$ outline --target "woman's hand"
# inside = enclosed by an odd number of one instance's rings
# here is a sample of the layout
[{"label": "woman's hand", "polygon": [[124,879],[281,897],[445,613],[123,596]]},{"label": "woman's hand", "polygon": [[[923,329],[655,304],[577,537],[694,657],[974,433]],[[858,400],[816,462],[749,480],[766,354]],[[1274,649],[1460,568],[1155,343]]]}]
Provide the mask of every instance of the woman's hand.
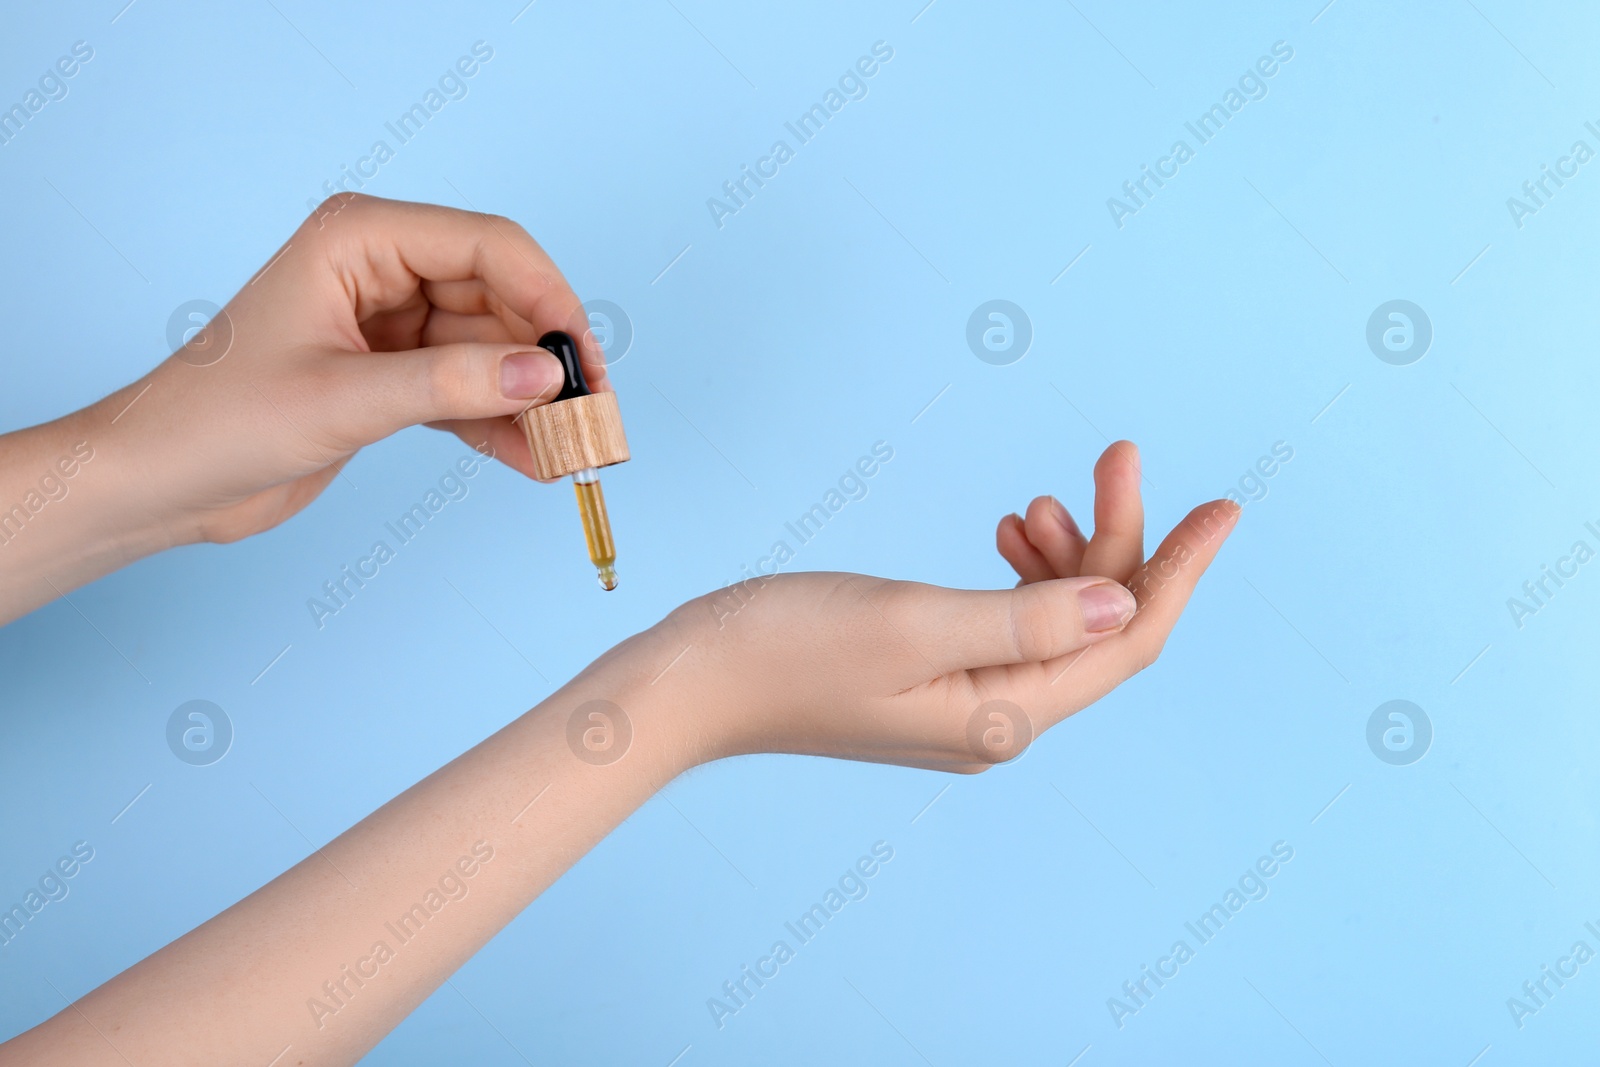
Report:
[{"label": "woman's hand", "polygon": [[1147,561],[1143,554],[1138,452],[1130,443],[1118,442],[1096,464],[1095,536],[1086,540],[1064,508],[1051,497],[1034,499],[1025,517],[1007,516],[997,531],[999,550],[1022,578],[1015,590],[965,591],[849,574],[807,573],[752,580],[686,604],[665,621],[649,645],[651,655],[664,659],[683,652],[681,681],[708,718],[699,725],[717,740],[718,753],[792,752],[973,773],[1018,755],[1033,738],[1155,661],[1197,582],[1238,519],[1238,508],[1222,499],[1192,510]]},{"label": "woman's hand", "polygon": [[231,541],[268,529],[296,513],[320,493],[356,451],[412,424],[427,424],[454,431],[471,445],[532,476],[531,458],[514,416],[552,397],[562,384],[559,363],[534,344],[545,331],[563,329],[577,337],[591,388],[608,388],[603,355],[593,338],[579,300],[545,252],[522,228],[506,219],[440,207],[345,194],[323,205],[209,325],[151,374],[95,406],[83,435],[93,438],[115,415],[123,441],[101,452],[139,458],[139,476],[161,502],[161,519],[175,540]]},{"label": "woman's hand", "polygon": [[543,333],[560,328],[577,339],[591,389],[609,389],[604,361],[578,298],[540,247],[519,226],[503,218],[345,193],[325,203],[210,322],[150,374],[93,405],[58,420],[0,436],[0,624],[138,558],[184,543],[233,541],[270,528],[309,505],[359,449],[414,423],[452,430],[477,449],[532,477],[531,455],[513,417],[555,395],[563,377],[555,356],[535,346]]}]

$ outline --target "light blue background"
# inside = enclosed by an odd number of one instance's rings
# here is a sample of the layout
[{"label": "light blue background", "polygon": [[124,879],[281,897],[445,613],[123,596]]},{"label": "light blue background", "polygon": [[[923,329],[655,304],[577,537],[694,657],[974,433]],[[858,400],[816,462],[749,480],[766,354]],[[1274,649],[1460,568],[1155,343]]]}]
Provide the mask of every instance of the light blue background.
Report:
[{"label": "light blue background", "polygon": [[[262,265],[333,178],[481,38],[495,57],[365,190],[508,214],[534,232],[582,294],[624,306],[637,338],[614,372],[636,458],[605,477],[621,555],[621,590],[602,596],[581,551],[571,495],[493,468],[319,633],[304,602],[436,481],[464,446],[420,429],[367,449],[303,516],[244,544],[173,551],[103,580],[0,631],[0,895],[8,904],[77,839],[97,857],[0,957],[0,1034],[19,1032],[233,902],[543,697],[593,657],[689,597],[735,579],[877,439],[896,456],[793,564],[980,587],[1010,580],[991,543],[997,517],[1051,491],[1088,522],[1090,465],[1111,436],[1142,444],[1152,543],[1194,503],[1227,492],[1279,440],[1295,451],[1242,521],[1156,666],[1046,736],[1019,762],[976,778],[784,757],[701,768],[647,805],[522,915],[373,1053],[368,1062],[816,1063],[1551,1063],[1593,1048],[1600,963],[1591,963],[1519,1031],[1505,1003],[1600,921],[1595,711],[1600,564],[1591,564],[1519,631],[1505,603],[1600,519],[1594,405],[1599,162],[1590,164],[1519,230],[1505,201],[1600,119],[1599,28],[1592,5],[1309,3],[998,5],[957,0],[759,6],[711,2],[387,4],[334,12],[305,0],[229,4],[112,1],[14,8],[0,44],[0,102],[10,105],[77,39],[96,56],[0,155],[3,430],[48,419],[101,397],[165,357],[167,316],[187,299],[224,301]],[[878,839],[896,851],[872,885],[720,1032],[704,1004]],[[1255,901],[1119,1031],[1106,1004],[1277,840],[1296,853]],[[1295,58],[1120,231],[1105,203],[1280,39]],[[720,231],[704,204],[881,39],[895,58]],[[197,697],[225,707],[238,733],[226,759],[202,769],[175,760],[163,740],[168,713]],[[1365,346],[1368,314],[1396,297],[1424,307],[1436,336],[1420,363],[1391,367]],[[992,367],[966,348],[968,314],[994,297],[1022,305],[1036,336],[1020,363]],[[1366,747],[1367,716],[1396,697],[1424,707],[1436,736],[1420,763],[1390,767]]]}]

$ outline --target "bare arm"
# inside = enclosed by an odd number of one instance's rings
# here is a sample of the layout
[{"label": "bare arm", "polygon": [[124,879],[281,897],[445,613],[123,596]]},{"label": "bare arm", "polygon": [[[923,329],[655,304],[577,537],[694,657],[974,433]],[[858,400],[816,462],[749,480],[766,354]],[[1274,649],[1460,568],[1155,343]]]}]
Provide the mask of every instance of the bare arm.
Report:
[{"label": "bare arm", "polygon": [[[1231,529],[1238,511],[1222,500],[1195,509],[1144,562],[1137,468],[1110,452],[1096,469],[1098,533],[1088,542],[1049,497],[1001,523],[998,544],[1026,583],[1008,591],[961,591],[847,574],[791,574],[699,598],[603,656],[545,702],[403,794],[268,885],[0,1049],[0,1064],[265,1064],[291,1049],[285,1063],[348,1064],[358,1059],[581,856],[674,776],[699,763],[744,752],[793,752],[973,772],[1014,756],[1034,737],[1155,660],[1195,585]],[[1111,576],[1080,576],[1086,559]]]},{"label": "bare arm", "polygon": [[[141,488],[141,477],[116,460],[124,435],[106,414],[102,420],[94,407],[63,419],[0,436],[0,625],[127,563],[180,543],[184,535],[165,528],[156,504]],[[116,393],[107,403],[128,399]]]},{"label": "bare arm", "polygon": [[[675,775],[704,757],[670,718],[674,709],[690,706],[691,696],[665,679],[653,689],[640,673],[658,656],[662,635],[652,630],[613,651],[548,700],[393,800],[257,892],[124,972],[42,1025],[0,1047],[0,1064],[267,1064],[290,1048],[282,1063],[350,1064],[363,1055],[581,856]],[[576,758],[566,738],[568,711],[595,697],[626,705],[633,738],[625,757],[609,765]],[[589,738],[603,760],[605,736]]]}]

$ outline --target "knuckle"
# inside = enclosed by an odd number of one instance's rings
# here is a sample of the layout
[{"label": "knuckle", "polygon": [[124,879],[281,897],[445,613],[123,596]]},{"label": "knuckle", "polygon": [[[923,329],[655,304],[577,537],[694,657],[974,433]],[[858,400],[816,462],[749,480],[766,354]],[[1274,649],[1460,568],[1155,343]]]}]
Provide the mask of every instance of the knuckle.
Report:
[{"label": "knuckle", "polygon": [[1140,673],[1154,665],[1159,658],[1164,648],[1164,640],[1140,646],[1133,660],[1131,675]]},{"label": "knuckle", "polygon": [[311,212],[306,221],[305,226],[320,230],[332,219],[348,211],[360,209],[362,205],[372,199],[361,194],[350,192],[340,192],[331,195],[325,199]]},{"label": "knuckle", "polygon": [[491,236],[502,236],[513,239],[526,236],[526,231],[515,221],[504,215],[485,213],[483,217],[483,222],[490,232]]},{"label": "knuckle", "polygon": [[526,228],[516,220],[502,215],[486,215],[485,220],[490,228],[491,234],[496,240],[508,240],[514,245],[521,245],[542,252],[542,247]]},{"label": "knuckle", "polygon": [[299,403],[301,394],[308,398],[335,396],[348,393],[352,380],[338,360],[308,360],[296,369],[299,391],[294,401]]},{"label": "knuckle", "polygon": [[475,382],[474,367],[466,352],[457,348],[449,348],[434,354],[426,363],[425,387],[431,410],[439,412],[450,411],[475,394]]},{"label": "knuckle", "polygon": [[1014,646],[1020,660],[1026,662],[1041,661],[1050,657],[1058,646],[1060,635],[1060,622],[1041,586],[1024,586],[1011,596],[1009,616]]}]

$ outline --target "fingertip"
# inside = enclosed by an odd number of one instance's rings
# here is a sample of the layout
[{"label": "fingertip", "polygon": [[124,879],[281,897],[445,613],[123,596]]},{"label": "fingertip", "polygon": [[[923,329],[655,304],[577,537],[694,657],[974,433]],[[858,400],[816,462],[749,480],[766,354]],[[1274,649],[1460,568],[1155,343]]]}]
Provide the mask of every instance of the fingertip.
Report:
[{"label": "fingertip", "polygon": [[1024,519],[1013,512],[1001,519],[996,530],[996,546],[999,553],[1018,575],[1024,584],[1047,580],[1056,577],[1048,561],[1028,537]]},{"label": "fingertip", "polygon": [[1234,529],[1242,511],[1235,502],[1227,499],[1218,499],[1196,506],[1173,530],[1169,540],[1193,553],[1204,557],[1207,563]]},{"label": "fingertip", "polygon": [[545,403],[559,392],[564,380],[564,371],[558,358],[546,349],[536,347],[530,350],[510,352],[501,358],[499,366],[499,388],[502,395],[509,400],[526,401],[525,410]]},{"label": "fingertip", "polygon": [[1140,475],[1142,459],[1138,446],[1134,442],[1124,439],[1112,443],[1102,454],[1096,465],[1097,475],[1103,472],[1108,474],[1120,471],[1130,471],[1136,479]]},{"label": "fingertip", "polygon": [[594,392],[615,391],[609,379],[608,364],[605,350],[594,333],[587,314],[580,305],[574,319],[581,324],[581,328],[575,332],[588,385]]},{"label": "fingertip", "polygon": [[1191,511],[1185,520],[1186,524],[1200,531],[1206,541],[1218,536],[1225,539],[1236,526],[1242,514],[1242,508],[1239,503],[1229,498],[1220,498],[1200,505]]},{"label": "fingertip", "polygon": [[1135,509],[1142,513],[1142,460],[1138,449],[1131,442],[1120,441],[1114,443],[1104,451],[1094,467],[1096,529],[1098,533],[1103,518],[1115,516],[1127,509]]},{"label": "fingertip", "polygon": [[[1047,523],[1057,528],[1069,537],[1083,537],[1080,529],[1068,510],[1052,495],[1044,495],[1035,498],[1030,504],[1024,526],[1032,524],[1036,530]],[[1037,543],[1039,538],[1029,537]]]},{"label": "fingertip", "polygon": [[1014,512],[1002,517],[997,524],[995,536],[996,546],[1002,557],[1016,566],[1016,560],[1032,547],[1027,538],[1024,520]]},{"label": "fingertip", "polygon": [[1213,561],[1222,544],[1233,530],[1241,511],[1236,503],[1227,499],[1218,499],[1198,506],[1173,528],[1154,555],[1131,583],[1136,595],[1147,605],[1155,595],[1175,581],[1183,591],[1180,600],[1186,600],[1188,594]]},{"label": "fingertip", "polygon": [[1052,495],[1047,497],[1052,514],[1070,536],[1083,537],[1081,529],[1065,505]]}]

